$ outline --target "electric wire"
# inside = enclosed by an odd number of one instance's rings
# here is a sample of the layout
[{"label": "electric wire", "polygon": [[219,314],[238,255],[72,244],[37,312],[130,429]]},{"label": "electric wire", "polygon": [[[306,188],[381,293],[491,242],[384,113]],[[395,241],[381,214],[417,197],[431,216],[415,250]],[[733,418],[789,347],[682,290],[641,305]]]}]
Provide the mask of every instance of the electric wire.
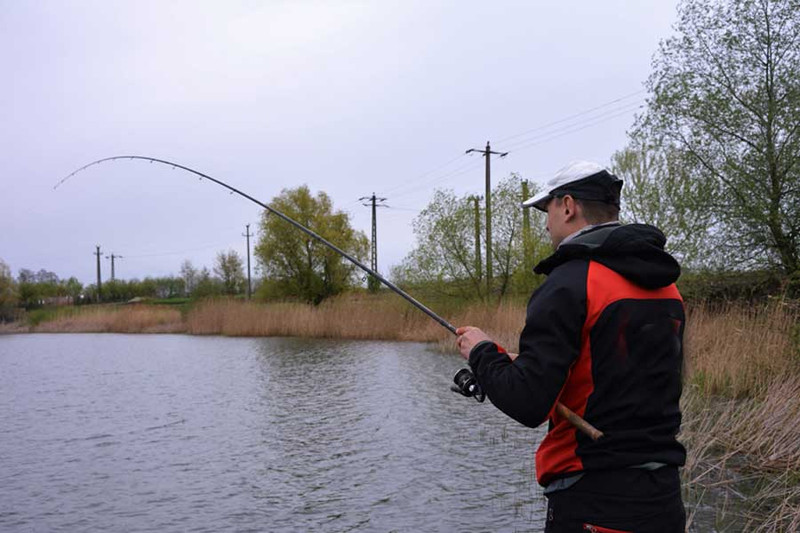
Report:
[{"label": "electric wire", "polygon": [[553,135],[532,139],[513,148],[514,152],[518,152],[536,146],[541,145],[569,134],[577,132],[609,121],[622,116],[628,115],[635,109],[642,107],[642,104],[638,104],[637,106],[625,109],[616,113],[606,116],[601,119],[582,125],[574,125],[572,127]]},{"label": "electric wire", "polygon": [[542,130],[550,127],[593,112],[603,108],[625,100],[637,95],[644,93],[647,89],[643,89],[630,93],[594,107],[579,112],[557,120],[535,127],[513,135],[497,140],[496,143],[501,143],[527,134],[536,131]]}]

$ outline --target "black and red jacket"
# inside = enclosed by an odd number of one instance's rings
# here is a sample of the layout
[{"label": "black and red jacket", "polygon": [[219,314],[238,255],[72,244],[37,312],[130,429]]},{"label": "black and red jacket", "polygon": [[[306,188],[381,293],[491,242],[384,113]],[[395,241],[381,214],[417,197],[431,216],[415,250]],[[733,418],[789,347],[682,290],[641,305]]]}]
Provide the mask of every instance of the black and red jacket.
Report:
[{"label": "black and red jacket", "polygon": [[[487,396],[500,410],[526,426],[535,427],[549,420],[549,429],[536,454],[536,473],[540,485],[583,471],[624,468],[653,462],[679,466],[685,463],[685,449],[676,439],[681,420],[679,405],[682,382],[684,312],[682,299],[674,283],[681,272],[678,263],[664,250],[665,236],[653,226],[635,224],[596,227],[561,245],[554,254],[537,265],[536,272],[549,275],[546,281],[534,292],[528,304],[526,323],[520,338],[519,356],[512,362],[503,349],[490,341],[476,345],[468,361]],[[557,400],[604,433],[604,437],[594,442],[554,411]]]}]

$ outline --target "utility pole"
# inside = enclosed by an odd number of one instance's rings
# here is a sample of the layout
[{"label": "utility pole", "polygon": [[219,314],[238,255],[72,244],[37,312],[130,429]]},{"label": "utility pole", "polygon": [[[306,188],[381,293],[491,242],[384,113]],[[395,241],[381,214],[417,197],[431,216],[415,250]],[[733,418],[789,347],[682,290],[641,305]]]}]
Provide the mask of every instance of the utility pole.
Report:
[{"label": "utility pole", "polygon": [[93,254],[96,255],[97,282],[97,294],[96,298],[98,304],[101,302],[101,292],[102,288],[101,281],[101,264],[100,260],[101,254],[100,247],[98,244],[96,247],[96,252]]},{"label": "utility pole", "polygon": [[121,259],[124,257],[120,255],[116,255],[112,253],[110,256],[106,256],[106,258],[111,260],[111,278],[110,276],[111,281],[115,281],[115,259]]},{"label": "utility pole", "polygon": [[475,266],[476,278],[480,284],[482,277],[481,241],[480,231],[481,227],[480,215],[479,198],[478,196],[471,196],[474,204],[474,220],[475,242]]},{"label": "utility pole", "polygon": [[[523,263],[525,266],[525,274],[530,276],[530,271],[532,267],[533,257],[534,250],[531,249],[531,236],[530,213],[530,208],[526,209],[523,209],[523,225],[522,229],[523,239],[523,250],[524,256]],[[529,198],[529,186],[527,180],[522,180],[522,203]]]},{"label": "utility pole", "polygon": [[251,235],[249,231],[250,224],[246,224],[246,234],[242,234],[247,238],[247,300],[251,300],[251,278],[250,255],[250,237]]},{"label": "utility pole", "polygon": [[487,297],[491,296],[492,288],[492,279],[493,275],[492,264],[492,248],[491,225],[491,176],[490,163],[491,155],[498,155],[502,157],[508,156],[508,152],[499,152],[491,150],[489,140],[484,150],[476,149],[468,149],[465,154],[469,154],[474,152],[483,154],[485,158],[485,185],[486,191],[485,195],[486,215],[486,271]]},{"label": "utility pole", "polygon": [[[369,207],[371,204],[372,214],[372,227],[371,250],[371,269],[376,272],[378,272],[377,252],[377,226],[376,207],[388,207],[381,204],[388,199],[386,198],[378,198],[373,191],[372,197],[362,197],[358,199],[361,201],[369,201],[370,203],[361,204]],[[380,285],[377,279],[372,276],[369,276],[368,281],[368,288],[370,292],[377,292]]]}]

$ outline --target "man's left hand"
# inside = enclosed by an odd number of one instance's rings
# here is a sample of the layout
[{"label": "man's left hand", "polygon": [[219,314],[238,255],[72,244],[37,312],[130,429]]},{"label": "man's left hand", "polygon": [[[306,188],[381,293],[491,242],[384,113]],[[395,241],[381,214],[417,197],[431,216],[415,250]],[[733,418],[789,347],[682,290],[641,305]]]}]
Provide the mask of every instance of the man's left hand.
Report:
[{"label": "man's left hand", "polygon": [[471,326],[467,326],[463,327],[459,327],[456,331],[457,336],[456,344],[463,358],[468,360],[472,348],[481,342],[486,341],[491,341],[487,334],[478,328]]}]

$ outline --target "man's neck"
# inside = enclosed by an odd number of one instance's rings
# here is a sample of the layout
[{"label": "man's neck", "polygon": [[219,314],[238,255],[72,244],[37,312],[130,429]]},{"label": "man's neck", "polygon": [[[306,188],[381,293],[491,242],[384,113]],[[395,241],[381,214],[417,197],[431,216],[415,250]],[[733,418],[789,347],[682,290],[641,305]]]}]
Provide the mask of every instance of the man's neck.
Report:
[{"label": "man's neck", "polygon": [[621,225],[621,223],[617,220],[598,224],[588,224],[582,227],[565,238],[559,243],[559,247],[588,232],[596,228],[608,226]]}]

